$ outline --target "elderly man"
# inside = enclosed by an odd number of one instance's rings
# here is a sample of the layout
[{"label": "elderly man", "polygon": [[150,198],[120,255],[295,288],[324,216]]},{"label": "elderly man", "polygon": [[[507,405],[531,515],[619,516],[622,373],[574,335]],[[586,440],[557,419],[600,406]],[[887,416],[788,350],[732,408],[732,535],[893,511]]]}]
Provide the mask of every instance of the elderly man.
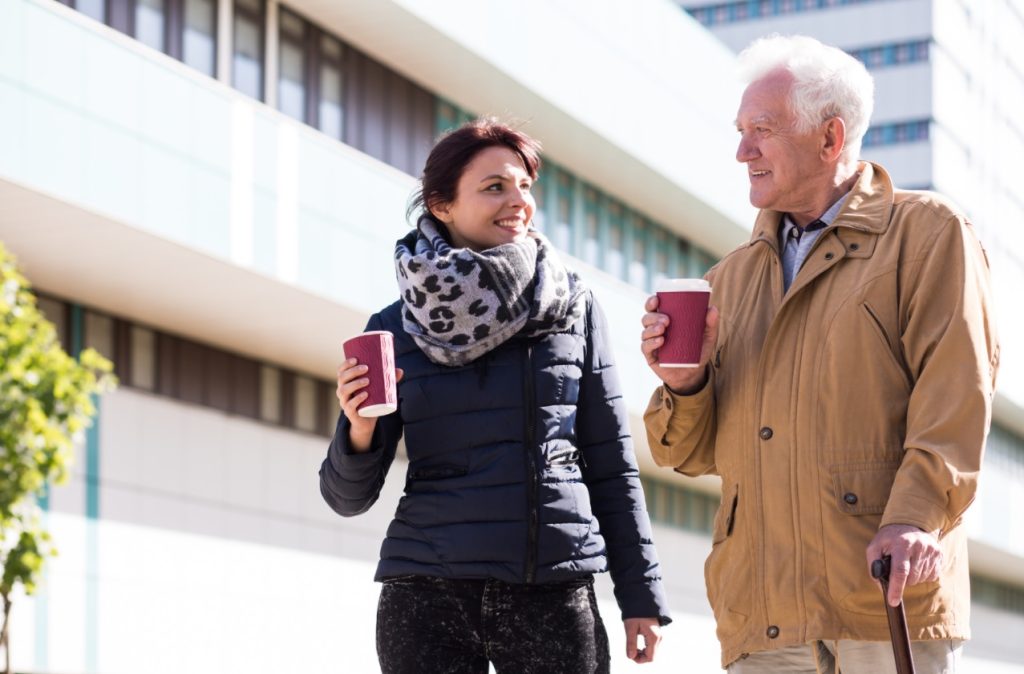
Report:
[{"label": "elderly man", "polygon": [[651,296],[643,319],[642,352],[664,385],[656,389],[644,418],[655,461],[687,475],[720,474],[723,498],[714,525],[705,578],[722,648],[722,663],[734,672],[842,672],[848,674],[895,672],[882,595],[869,573],[870,561],[890,554],[893,568],[888,602],[904,601],[919,672],[953,672],[968,629],[969,595],[966,537],[960,519],[973,499],[988,425],[999,351],[992,326],[987,258],[965,216],[938,194],[897,190],[882,166],[856,161],[873,106],[873,81],[852,57],[804,36],[755,41],[739,58],[748,83],[735,121],[740,135],[736,159],[747,165],[752,204],[760,209],[750,241],[729,254],[706,275],[712,287],[700,368],[660,368],[657,354],[669,319]]}]

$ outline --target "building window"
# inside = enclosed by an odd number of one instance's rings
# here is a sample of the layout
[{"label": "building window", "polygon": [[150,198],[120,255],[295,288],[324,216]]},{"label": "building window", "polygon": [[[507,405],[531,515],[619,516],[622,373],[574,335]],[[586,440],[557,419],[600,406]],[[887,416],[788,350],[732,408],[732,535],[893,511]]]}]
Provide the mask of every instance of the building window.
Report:
[{"label": "building window", "polygon": [[45,296],[39,295],[37,298],[37,307],[46,319],[53,324],[57,338],[62,347],[67,351],[69,347],[67,305],[59,300]]},{"label": "building window", "polygon": [[628,274],[628,282],[640,288],[648,289],[648,278],[647,259],[648,251],[646,238],[648,229],[642,218],[634,215],[631,219],[629,230],[632,237],[632,248]]},{"label": "building window", "polygon": [[182,35],[182,61],[199,72],[212,77],[216,75],[216,20],[217,10],[215,0],[184,0],[184,27]]},{"label": "building window", "polygon": [[623,228],[623,212],[620,204],[612,202],[607,205],[608,227],[607,245],[605,247],[604,269],[613,276],[621,279],[625,277],[625,262],[624,258],[625,240]]},{"label": "building window", "polygon": [[556,179],[556,185],[555,222],[551,237],[552,241],[557,248],[569,253],[573,253],[572,240],[572,187],[570,177],[562,171],[558,171]]},{"label": "building window", "polygon": [[710,26],[792,13],[813,11],[837,6],[879,1],[877,0],[734,0],[730,2],[705,5],[699,7],[683,8],[704,26]]},{"label": "building window", "polygon": [[669,277],[669,254],[668,237],[665,231],[655,227],[653,239],[654,255],[653,254],[652,286],[656,286],[660,281]]},{"label": "building window", "polygon": [[113,321],[110,317],[88,310],[85,314],[85,335],[84,346],[95,350],[105,357],[111,360],[115,359],[114,338],[114,326]]},{"label": "building window", "polygon": [[873,126],[868,129],[862,141],[862,147],[868,147],[916,142],[928,140],[930,133],[930,120],[913,120],[915,121],[893,123]]},{"label": "building window", "polygon": [[271,423],[281,423],[281,378],[279,369],[268,365],[262,365],[260,372],[260,418]]},{"label": "building window", "polygon": [[286,114],[300,121],[307,122],[306,105],[307,94],[306,81],[307,61],[305,47],[307,38],[305,21],[282,8],[280,15],[280,51],[278,93],[278,108]]},{"label": "building window", "polygon": [[262,0],[234,0],[232,78],[232,84],[236,89],[249,96],[258,100],[263,100],[263,37],[264,9]]},{"label": "building window", "polygon": [[295,427],[300,430],[311,432],[316,432],[317,428],[318,409],[317,402],[317,386],[314,380],[305,376],[299,376],[295,377],[294,413]]},{"label": "building window", "polygon": [[153,331],[139,326],[132,326],[130,339],[131,347],[131,376],[129,382],[132,386],[151,391],[155,389],[156,358],[156,343]]},{"label": "building window", "polygon": [[341,141],[344,137],[343,74],[343,47],[341,43],[330,36],[322,35],[320,39],[320,52],[318,117],[317,125],[320,130],[331,137]]},{"label": "building window", "polygon": [[581,259],[592,266],[599,267],[601,263],[599,221],[599,209],[597,192],[588,186],[584,191],[583,198],[584,202],[583,207],[584,214],[583,229],[583,237],[580,254]]},{"label": "building window", "polygon": [[134,25],[134,36],[143,43],[162,52],[166,51],[165,31],[166,27],[166,10],[164,0],[135,0]]},{"label": "building window", "polygon": [[78,11],[98,21],[103,22],[107,22],[106,4],[106,0],[73,0],[72,6]]},{"label": "building window", "polygon": [[700,533],[708,534],[712,532],[716,513],[720,499],[712,495],[679,485],[665,482],[641,476],[647,509],[652,522]]}]

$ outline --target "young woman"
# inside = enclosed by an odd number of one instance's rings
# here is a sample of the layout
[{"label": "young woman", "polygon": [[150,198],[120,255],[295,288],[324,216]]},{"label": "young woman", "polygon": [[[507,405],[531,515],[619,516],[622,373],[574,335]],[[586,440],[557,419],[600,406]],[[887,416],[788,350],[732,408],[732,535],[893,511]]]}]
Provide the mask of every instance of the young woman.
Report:
[{"label": "young woman", "polygon": [[355,410],[366,395],[366,367],[350,359],[339,368],[337,394],[343,412],[320,473],[322,496],[335,511],[348,517],[366,511],[376,500],[403,433],[409,460],[405,490],[383,544],[376,579],[383,582],[377,615],[377,648],[382,672],[486,672],[491,661],[498,672],[608,672],[608,641],[594,595],[592,574],[610,570],[626,630],[628,657],[639,663],[652,661],[668,613],[604,316],[578,277],[563,265],[549,242],[531,227],[535,203],[529,191],[540,166],[538,142],[492,119],[473,121],[446,136],[432,149],[412,209],[421,211],[417,227],[396,244],[395,263],[401,299],[371,317],[366,329],[394,332],[400,403],[398,413],[378,418],[362,418]]}]

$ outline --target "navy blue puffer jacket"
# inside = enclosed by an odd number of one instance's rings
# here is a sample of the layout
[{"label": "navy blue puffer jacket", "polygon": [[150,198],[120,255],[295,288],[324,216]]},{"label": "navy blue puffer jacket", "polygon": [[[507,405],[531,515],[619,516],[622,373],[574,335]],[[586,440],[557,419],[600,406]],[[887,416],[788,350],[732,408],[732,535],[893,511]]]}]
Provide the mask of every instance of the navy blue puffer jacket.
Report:
[{"label": "navy blue puffer jacket", "polygon": [[399,385],[399,412],[378,419],[370,451],[355,454],[348,445],[349,423],[342,413],[320,473],[321,492],[329,505],[342,516],[364,513],[377,499],[403,431],[409,460],[405,489],[381,550],[376,579],[409,574],[457,578],[493,578],[512,583],[543,583],[567,580],[610,569],[622,617],[658,617],[663,624],[670,621],[616,371],[606,339],[606,322],[592,296],[588,296],[586,317],[566,331],[537,338],[510,340],[465,367],[447,367],[431,363],[402,328],[399,301],[371,317],[366,330],[390,330],[395,336],[396,361],[406,373]]}]

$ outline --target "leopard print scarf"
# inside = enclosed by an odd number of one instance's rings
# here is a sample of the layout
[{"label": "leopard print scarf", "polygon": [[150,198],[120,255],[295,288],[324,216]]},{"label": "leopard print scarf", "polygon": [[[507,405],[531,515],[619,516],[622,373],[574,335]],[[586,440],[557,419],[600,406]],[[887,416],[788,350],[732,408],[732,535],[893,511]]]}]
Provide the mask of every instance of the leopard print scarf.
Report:
[{"label": "leopard print scarf", "polygon": [[585,289],[577,275],[565,267],[547,239],[533,229],[523,241],[498,246],[479,253],[466,248],[452,248],[443,235],[441,227],[433,218],[422,216],[416,229],[397,242],[395,254],[397,278],[404,306],[403,327],[432,362],[447,366],[460,366],[471,362],[518,334],[530,337],[566,330],[585,312]]}]

